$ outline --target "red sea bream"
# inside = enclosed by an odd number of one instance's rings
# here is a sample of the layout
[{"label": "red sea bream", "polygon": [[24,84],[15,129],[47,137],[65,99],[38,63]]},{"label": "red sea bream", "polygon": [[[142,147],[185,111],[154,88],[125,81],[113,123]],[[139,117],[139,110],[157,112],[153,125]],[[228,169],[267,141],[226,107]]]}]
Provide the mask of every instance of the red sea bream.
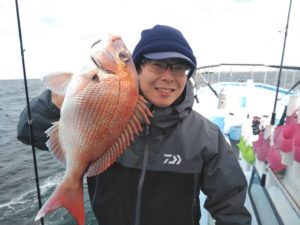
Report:
[{"label": "red sea bream", "polygon": [[130,53],[122,40],[120,36],[110,36],[108,40],[104,40],[97,43],[92,47],[92,59],[98,67],[78,76],[71,73],[55,73],[47,75],[44,80],[50,90],[65,97],[61,109],[61,116],[59,121],[54,123],[46,132],[49,137],[47,145],[57,160],[61,162],[66,168],[65,175],[53,193],[40,210],[36,216],[36,220],[61,207],[65,207],[75,219],[79,225],[84,225],[84,213],[83,180],[84,176],[94,176],[106,170],[129,145],[135,134],[142,130],[141,121],[149,123],[148,116],[152,116],[146,105],[143,97],[139,95],[137,75]]}]

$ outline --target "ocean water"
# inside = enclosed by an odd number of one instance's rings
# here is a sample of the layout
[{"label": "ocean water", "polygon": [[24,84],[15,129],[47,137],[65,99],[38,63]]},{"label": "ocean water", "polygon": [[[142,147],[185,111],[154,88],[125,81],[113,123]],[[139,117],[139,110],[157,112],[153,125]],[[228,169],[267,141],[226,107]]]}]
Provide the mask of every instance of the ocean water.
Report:
[{"label": "ocean water", "polygon": [[[26,105],[25,89],[23,80],[0,80],[0,225],[30,225],[41,224],[33,221],[38,211],[38,202],[35,178],[34,170],[34,166],[31,146],[25,145],[17,140],[17,125],[20,113]],[[64,175],[64,170],[48,151],[43,151],[36,149],[36,153],[39,177],[40,188],[42,199],[42,204],[46,201]],[[44,225],[75,225],[76,223],[72,216],[63,208],[62,208],[44,217]],[[42,92],[46,88],[40,80],[33,79],[29,79],[28,83],[29,97],[30,99]],[[84,193],[85,201],[85,209],[86,225],[92,225],[97,224],[91,207],[85,183]]]}]

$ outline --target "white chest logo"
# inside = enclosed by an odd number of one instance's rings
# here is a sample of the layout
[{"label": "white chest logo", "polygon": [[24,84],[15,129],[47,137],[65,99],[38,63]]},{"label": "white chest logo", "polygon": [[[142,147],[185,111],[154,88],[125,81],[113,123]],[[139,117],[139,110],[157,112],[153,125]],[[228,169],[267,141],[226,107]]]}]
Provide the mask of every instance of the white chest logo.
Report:
[{"label": "white chest logo", "polygon": [[165,159],[164,160],[163,164],[167,164],[178,165],[180,164],[182,160],[180,156],[181,155],[166,154],[164,154]]}]

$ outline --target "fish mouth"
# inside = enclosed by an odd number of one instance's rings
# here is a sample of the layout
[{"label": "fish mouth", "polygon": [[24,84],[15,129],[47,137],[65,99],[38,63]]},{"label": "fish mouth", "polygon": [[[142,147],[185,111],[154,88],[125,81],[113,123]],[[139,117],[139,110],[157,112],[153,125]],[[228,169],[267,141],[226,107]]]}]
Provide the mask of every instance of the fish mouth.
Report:
[{"label": "fish mouth", "polygon": [[98,68],[104,72],[108,73],[112,73],[112,71],[105,68],[104,69],[102,62],[101,64],[101,60],[97,59],[97,53],[101,52],[108,56],[108,57],[113,58],[113,57],[110,52],[105,49],[105,44],[102,39],[99,39],[91,45],[91,58],[92,60]]},{"label": "fish mouth", "polygon": [[92,56],[91,58],[92,60],[95,64],[99,70],[105,73],[111,73],[113,72],[109,70],[104,68],[102,65],[103,64],[98,63]]},{"label": "fish mouth", "polygon": [[[98,40],[91,45],[91,58],[92,60],[95,64],[100,70],[104,70],[104,69],[101,64],[102,63],[98,63],[98,62],[95,58],[95,52],[97,51],[98,47],[102,41],[102,39],[100,39]],[[95,49],[96,47],[96,51]]]},{"label": "fish mouth", "polygon": [[91,58],[92,60],[99,69],[104,71],[107,73],[111,74],[115,74],[116,70],[116,65],[119,66],[119,65],[123,66],[127,65],[130,61],[131,60],[129,51],[127,51],[127,48],[122,46],[124,45],[121,36],[115,35],[109,35],[103,39],[98,40],[91,45]]},{"label": "fish mouth", "polygon": [[91,49],[92,48],[96,45],[102,41],[102,39],[100,39],[98,40],[91,45]]}]

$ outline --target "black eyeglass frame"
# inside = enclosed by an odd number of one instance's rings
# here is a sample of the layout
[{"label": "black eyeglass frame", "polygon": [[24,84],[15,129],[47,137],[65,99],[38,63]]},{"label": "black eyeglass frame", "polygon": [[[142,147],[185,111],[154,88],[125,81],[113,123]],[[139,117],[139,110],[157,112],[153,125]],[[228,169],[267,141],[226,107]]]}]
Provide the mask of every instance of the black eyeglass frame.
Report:
[{"label": "black eyeglass frame", "polygon": [[[165,72],[169,67],[174,75],[185,75],[189,77],[190,77],[191,73],[193,70],[188,64],[183,61],[178,60],[178,62],[172,63],[168,63],[164,60],[157,60],[144,58],[144,59],[141,60],[141,65],[148,64],[152,62],[157,62],[162,64],[163,65],[165,66],[161,67],[161,70],[154,71],[160,73],[161,73]],[[179,74],[173,71],[175,71],[172,66],[174,66],[177,65],[184,66],[186,68],[184,73],[183,74]]]}]

